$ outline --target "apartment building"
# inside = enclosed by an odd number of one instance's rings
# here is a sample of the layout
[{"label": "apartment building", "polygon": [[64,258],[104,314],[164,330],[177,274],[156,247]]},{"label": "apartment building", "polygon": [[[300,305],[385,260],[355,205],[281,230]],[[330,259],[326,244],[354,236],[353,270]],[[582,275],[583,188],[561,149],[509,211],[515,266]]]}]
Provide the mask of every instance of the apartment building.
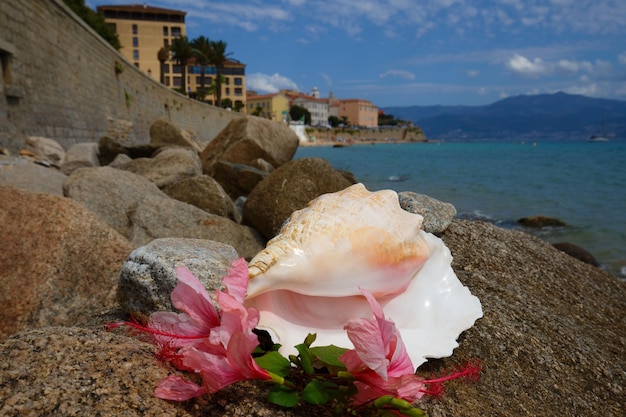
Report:
[{"label": "apartment building", "polygon": [[362,99],[346,99],[338,101],[338,116],[341,120],[344,116],[350,125],[373,128],[378,126],[378,108],[371,103],[370,101]]},{"label": "apartment building", "polygon": [[255,114],[258,110],[258,116],[268,119],[283,122],[287,122],[289,119],[289,112],[290,106],[289,99],[284,93],[277,93],[273,94],[266,94],[262,95],[252,94],[247,95],[247,114]]},{"label": "apartment building", "polygon": [[[234,59],[228,59],[225,63],[221,73],[223,78],[221,99],[224,106],[226,100],[230,100],[229,107],[237,111],[246,111],[246,84],[245,71],[246,65]],[[187,86],[192,95],[202,89],[202,68],[195,63],[195,59],[192,59],[187,69]],[[216,67],[212,66],[205,67],[204,83],[205,89],[209,89],[214,84],[217,71]],[[213,105],[216,98],[214,90],[211,93],[204,97],[204,101]],[[174,86],[175,88],[180,87],[180,83]]]},{"label": "apartment building", "polygon": [[284,90],[280,91],[289,98],[291,106],[297,105],[306,109],[311,113],[311,126],[327,126],[329,114],[328,109],[328,99],[320,98],[319,96],[319,92],[315,86],[312,90],[310,95],[296,91]]},{"label": "apartment building", "polygon": [[[174,39],[181,36],[186,36],[185,18],[186,12],[182,11],[155,7],[144,4],[98,6],[97,11],[105,16],[105,20],[113,27],[118,35],[122,47],[120,52],[139,69],[157,81],[161,81],[165,86],[176,89],[182,87],[182,68],[174,62],[169,60],[165,61],[162,68],[157,56],[162,47],[168,48]],[[246,96],[245,64],[233,59],[228,59],[222,71],[223,78],[222,87],[221,103],[226,103],[230,100],[229,106],[236,110],[241,109],[245,112]],[[196,96],[202,84],[202,68],[192,59],[186,71],[187,75],[186,85],[191,96]],[[208,89],[215,81],[216,67],[210,66],[205,68],[204,86]],[[214,105],[215,93],[204,96],[204,100]]]},{"label": "apartment building", "polygon": [[[158,58],[158,52],[163,47],[169,47],[173,39],[182,36],[186,36],[185,16],[187,12],[136,4],[130,5],[98,6],[97,11],[105,16],[106,22],[112,26],[118,35],[122,47],[120,51],[124,57],[145,73],[157,81],[160,81],[161,73],[161,64]],[[180,68],[176,69],[173,62],[166,61],[162,67],[165,86],[173,87],[176,83],[181,86]]]}]

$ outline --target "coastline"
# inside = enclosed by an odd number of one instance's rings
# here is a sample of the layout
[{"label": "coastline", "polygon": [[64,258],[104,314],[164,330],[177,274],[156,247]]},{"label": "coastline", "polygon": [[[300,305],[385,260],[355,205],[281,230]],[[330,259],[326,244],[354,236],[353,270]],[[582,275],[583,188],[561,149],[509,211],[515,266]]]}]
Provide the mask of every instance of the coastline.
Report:
[{"label": "coastline", "polygon": [[359,129],[357,128],[317,128],[305,127],[305,134],[307,140],[300,140],[300,146],[326,146],[345,147],[353,145],[368,144],[409,143],[422,143],[428,141],[422,130],[418,127],[386,127]]}]

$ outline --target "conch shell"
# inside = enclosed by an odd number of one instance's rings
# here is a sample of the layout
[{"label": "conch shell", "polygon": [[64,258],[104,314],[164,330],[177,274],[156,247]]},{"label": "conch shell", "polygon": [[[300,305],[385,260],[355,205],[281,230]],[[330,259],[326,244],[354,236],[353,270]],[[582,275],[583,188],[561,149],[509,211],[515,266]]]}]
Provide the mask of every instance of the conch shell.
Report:
[{"label": "conch shell", "polygon": [[336,193],[323,195],[311,202],[307,208],[294,212],[280,232],[249,264],[250,280],[245,304],[260,311],[259,328],[267,330],[275,342],[283,345],[280,352],[287,354],[296,353],[294,346],[302,342],[309,333],[317,333],[317,345],[352,346],[344,329],[345,324],[353,317],[369,318],[372,314],[369,304],[361,293],[362,289],[371,292],[382,306],[385,316],[393,320],[400,331],[414,365],[418,366],[429,357],[450,356],[460,332],[470,327],[482,314],[480,303],[460,282],[450,267],[451,259],[450,253],[441,240],[421,230],[422,216],[404,211],[399,205],[397,194],[390,190],[370,192],[360,183]]}]

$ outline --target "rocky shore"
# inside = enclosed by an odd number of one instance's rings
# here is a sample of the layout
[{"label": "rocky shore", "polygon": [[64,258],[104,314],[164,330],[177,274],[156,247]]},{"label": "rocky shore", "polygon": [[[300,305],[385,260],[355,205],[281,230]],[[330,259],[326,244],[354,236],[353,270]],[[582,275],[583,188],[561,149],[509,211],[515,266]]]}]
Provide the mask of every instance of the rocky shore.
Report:
[{"label": "rocky shore", "polygon": [[[190,135],[160,120],[153,125],[150,144],[136,144],[123,120],[112,124],[109,134],[96,143],[65,150],[46,138],[31,139],[20,156],[0,156],[0,279],[4,288],[0,295],[0,416],[61,416],[294,416],[331,415],[330,410],[303,405],[293,410],[283,410],[264,401],[267,385],[261,382],[238,383],[218,393],[178,404],[153,397],[154,384],[174,371],[155,359],[151,344],[120,331],[105,331],[104,324],[129,318],[129,313],[168,308],[174,266],[185,263],[209,289],[219,287],[221,274],[232,259],[242,256],[249,259],[277,233],[287,216],[321,194],[341,190],[358,180],[317,158],[292,160],[299,140],[287,127],[251,117],[235,121],[207,145],[196,143]],[[484,317],[459,337],[459,346],[450,358],[431,360],[417,371],[427,376],[479,357],[485,367],[479,383],[452,382],[441,399],[426,399],[419,405],[431,416],[621,416],[625,407],[626,367],[626,284],[599,269],[574,258],[529,234],[484,223],[456,219],[454,207],[408,190],[399,196],[403,209],[424,214],[426,229],[440,236],[452,252],[455,274],[482,302]]]},{"label": "rocky shore", "polygon": [[414,143],[427,142],[427,138],[419,127],[381,127],[372,129],[342,128],[306,128],[305,131],[309,140],[305,142],[301,142],[301,146],[346,146],[362,144]]}]

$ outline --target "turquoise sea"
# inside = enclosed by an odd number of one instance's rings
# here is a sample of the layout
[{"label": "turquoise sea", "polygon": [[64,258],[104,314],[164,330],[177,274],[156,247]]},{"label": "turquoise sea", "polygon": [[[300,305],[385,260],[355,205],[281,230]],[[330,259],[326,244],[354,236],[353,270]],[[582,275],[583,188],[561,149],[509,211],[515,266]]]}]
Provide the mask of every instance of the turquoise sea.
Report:
[{"label": "turquoise sea", "polygon": [[515,220],[525,216],[542,215],[559,218],[570,226],[532,232],[550,242],[569,241],[590,251],[607,271],[626,280],[626,140],[597,143],[583,142],[541,141],[531,142],[443,142],[437,143],[354,145],[343,148],[320,146],[299,148],[294,158],[320,157],[329,161],[335,168],[349,171],[370,190],[391,189],[397,191],[415,191],[455,205],[459,217],[489,221],[503,227],[517,227]]}]

